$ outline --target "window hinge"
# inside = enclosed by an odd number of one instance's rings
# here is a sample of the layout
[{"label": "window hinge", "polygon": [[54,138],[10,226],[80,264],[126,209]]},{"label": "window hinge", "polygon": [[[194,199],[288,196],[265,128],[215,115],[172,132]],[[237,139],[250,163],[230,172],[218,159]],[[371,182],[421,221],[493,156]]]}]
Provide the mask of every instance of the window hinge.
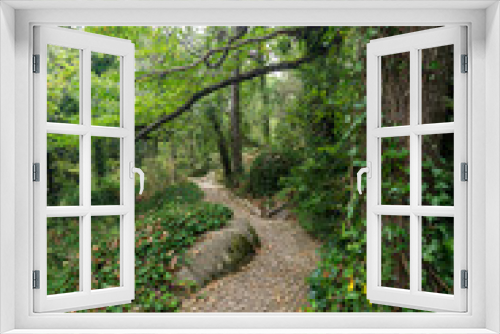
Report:
[{"label": "window hinge", "polygon": [[461,273],[461,288],[463,289],[467,289],[468,287],[468,271],[466,270],[462,270]]},{"label": "window hinge", "polygon": [[40,289],[40,271],[38,270],[34,270],[33,273],[33,289]]},{"label": "window hinge", "polygon": [[38,54],[34,54],[33,57],[33,73],[40,73],[40,55]]},{"label": "window hinge", "polygon": [[468,73],[468,56],[466,55],[461,55],[461,73]]},{"label": "window hinge", "polygon": [[38,163],[34,163],[33,166],[33,181],[38,182],[40,181],[40,164]]},{"label": "window hinge", "polygon": [[466,163],[461,163],[461,181],[468,181],[468,164]]}]

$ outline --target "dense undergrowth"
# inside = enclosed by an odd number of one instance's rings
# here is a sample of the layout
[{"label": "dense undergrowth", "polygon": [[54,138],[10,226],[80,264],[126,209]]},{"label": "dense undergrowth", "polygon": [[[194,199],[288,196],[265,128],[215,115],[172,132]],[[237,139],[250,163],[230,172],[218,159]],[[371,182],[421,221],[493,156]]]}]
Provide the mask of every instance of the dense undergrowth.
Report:
[{"label": "dense undergrowth", "polygon": [[[232,210],[222,205],[203,201],[203,193],[197,185],[187,182],[169,186],[164,191],[158,191],[146,201],[139,201],[136,206],[135,277],[135,299],[129,304],[91,310],[83,312],[167,312],[176,311],[180,305],[180,296],[190,290],[191,282],[177,280],[174,274],[184,262],[183,254],[197,239],[200,235],[208,231],[220,229],[232,218]],[[106,268],[101,269],[106,272]]]}]

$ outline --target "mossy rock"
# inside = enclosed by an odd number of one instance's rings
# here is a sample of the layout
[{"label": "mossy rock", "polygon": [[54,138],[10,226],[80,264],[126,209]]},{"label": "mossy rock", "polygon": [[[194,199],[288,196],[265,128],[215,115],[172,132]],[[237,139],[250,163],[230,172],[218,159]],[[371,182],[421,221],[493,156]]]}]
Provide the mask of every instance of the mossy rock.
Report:
[{"label": "mossy rock", "polygon": [[249,263],[255,254],[256,249],[260,247],[260,240],[255,230],[246,219],[234,219],[228,223],[227,227],[217,231],[208,232],[186,252],[186,261],[187,265],[180,270],[177,275],[178,279],[194,281],[197,289],[201,288],[211,281],[229,273],[238,271],[243,265]]}]

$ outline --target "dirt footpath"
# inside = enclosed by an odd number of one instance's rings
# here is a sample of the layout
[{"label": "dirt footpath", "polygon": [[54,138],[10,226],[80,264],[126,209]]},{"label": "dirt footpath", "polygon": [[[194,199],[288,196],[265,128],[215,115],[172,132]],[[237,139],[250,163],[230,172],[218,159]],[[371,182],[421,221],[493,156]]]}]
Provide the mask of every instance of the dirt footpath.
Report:
[{"label": "dirt footpath", "polygon": [[236,273],[230,274],[212,282],[202,289],[194,296],[184,301],[180,310],[182,312],[297,312],[306,301],[308,287],[305,280],[316,267],[319,257],[316,251],[321,244],[313,240],[294,220],[267,220],[251,214],[245,206],[224,188],[215,183],[211,175],[206,177],[193,179],[205,192],[207,201],[223,204],[233,209],[236,218],[247,218],[254,227],[260,238],[262,246],[252,261]]}]

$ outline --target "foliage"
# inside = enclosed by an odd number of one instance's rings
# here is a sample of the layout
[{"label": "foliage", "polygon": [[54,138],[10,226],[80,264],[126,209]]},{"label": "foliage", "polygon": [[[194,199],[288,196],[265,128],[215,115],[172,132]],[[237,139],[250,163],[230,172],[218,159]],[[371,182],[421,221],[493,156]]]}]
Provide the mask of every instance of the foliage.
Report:
[{"label": "foliage", "polygon": [[281,190],[282,186],[279,182],[280,178],[288,176],[291,169],[299,163],[300,159],[298,152],[293,150],[275,149],[272,149],[260,152],[251,164],[247,177],[246,175],[245,192],[255,197],[271,196]]},{"label": "foliage", "polygon": [[[366,155],[365,146],[359,144],[366,142],[366,117],[365,86],[366,43],[371,39],[398,34],[411,31],[400,28],[382,27],[378,28],[338,27],[330,32],[343,37],[342,45],[327,57],[321,58],[297,71],[296,75],[304,88],[294,101],[295,107],[288,108],[287,121],[279,123],[277,132],[285,134],[282,146],[294,141],[303,143],[303,162],[292,169],[290,175],[281,179],[284,194],[291,194],[295,212],[301,225],[314,236],[326,244],[321,251],[321,260],[318,267],[308,279],[310,287],[309,304],[304,311],[410,311],[396,308],[371,305],[366,297],[366,202],[356,192],[355,171],[365,165]],[[395,139],[385,140],[382,144],[382,178],[383,200],[390,204],[410,204],[402,201],[409,200],[409,150],[409,144]],[[449,233],[433,226],[429,239],[434,243],[426,249],[431,263],[439,264],[439,273],[449,273],[453,265],[450,248],[445,252],[446,260],[437,253],[438,240],[449,240]],[[384,234],[394,247],[384,247],[382,257],[392,259],[391,255],[403,253],[408,244],[394,242],[399,239],[409,241],[409,230],[401,229],[397,224],[386,226]],[[408,274],[404,269],[404,260],[386,264],[384,274],[390,281],[404,282]],[[435,163],[443,152],[431,155],[434,159],[425,158],[424,166],[434,173],[445,170]],[[441,172],[439,180],[444,191],[441,196],[448,199],[450,193],[446,188],[451,182],[451,175],[445,175]],[[434,187],[432,192],[424,195],[435,201],[435,179],[424,179],[424,187]],[[424,286],[436,278],[425,275]],[[442,149],[443,141],[435,143]],[[396,78],[397,67],[391,75]]]},{"label": "foliage", "polygon": [[[189,291],[192,283],[188,281],[182,281],[175,278],[175,273],[184,262],[183,254],[203,233],[223,227],[232,217],[232,211],[226,207],[221,205],[202,201],[202,191],[192,183],[182,183],[167,188],[163,191],[152,196],[149,201],[137,204],[136,221],[135,251],[136,287],[135,299],[129,304],[91,310],[82,312],[171,312],[178,309],[182,295]],[[115,262],[113,270],[119,269]],[[108,253],[116,249],[116,244],[115,248],[111,247]]]},{"label": "foliage", "polygon": [[158,191],[146,201],[142,201],[138,204],[136,204],[136,214],[145,214],[148,212],[156,210],[160,207],[170,206],[171,207],[177,204],[193,204],[202,201],[204,195],[201,189],[193,183],[189,182],[181,182],[164,188]]},{"label": "foliage", "polygon": [[[366,162],[366,45],[369,40],[432,27],[327,27],[303,32],[308,38],[280,35],[263,43],[249,43],[226,53],[216,52],[207,62],[213,65],[223,58],[221,66],[206,66],[206,62],[184,71],[171,71],[175,68],[190,65],[209,49],[227,46],[230,27],[181,27],[85,27],[84,31],[132,40],[136,47],[136,94],[135,117],[136,133],[162,115],[172,113],[198,90],[230,78],[239,65],[242,72],[305,55],[322,55],[297,70],[270,74],[240,84],[241,132],[244,148],[254,148],[257,156],[250,166],[244,182],[246,191],[256,197],[280,194],[292,199],[294,211],[302,227],[323,243],[320,264],[307,280],[310,287],[309,302],[304,311],[407,311],[402,309],[370,304],[366,297],[366,201],[355,190],[355,174]],[[231,93],[226,87],[200,100],[185,114],[166,124],[136,145],[136,164],[147,172],[145,194],[136,198],[136,299],[132,304],[107,308],[106,311],[176,311],[179,305],[179,296],[190,283],[174,281],[174,272],[183,261],[182,253],[203,232],[222,227],[231,216],[230,210],[219,205],[202,202],[203,194],[195,185],[182,181],[187,176],[201,176],[210,170],[221,169],[224,145],[229,146]],[[76,124],[80,122],[79,60],[77,50],[55,47],[49,50],[47,121]],[[49,135],[47,144],[49,205],[79,205],[79,141],[76,136]],[[422,245],[424,265],[423,285],[433,291],[452,292],[453,254],[453,223],[431,217],[425,221],[426,235]],[[425,205],[453,205],[453,166],[447,165],[453,155],[453,138],[445,135],[422,144],[422,200]],[[119,125],[119,62],[112,56],[92,53],[92,125]],[[384,204],[408,204],[409,144],[405,139],[390,138],[382,141],[382,187]],[[108,139],[92,142],[92,204],[108,204],[119,199],[119,146]],[[446,92],[450,80],[444,76],[445,60],[424,54],[424,73],[429,73],[433,100],[452,113],[452,95]],[[391,218],[383,233],[392,248],[383,251],[383,258],[404,251],[406,247],[397,240],[407,240],[408,235],[400,221]],[[393,56],[388,64],[394,67],[383,80],[391,85],[406,68],[402,59]],[[262,37],[274,31],[291,27],[250,27],[240,41]],[[406,274],[394,260],[383,271],[387,281],[404,281]],[[67,231],[49,230],[50,239],[74,243]],[[60,270],[60,262],[73,261],[75,257],[66,259],[56,243],[51,250],[57,260],[53,267]],[[403,120],[400,112],[386,114],[387,125]],[[435,116],[424,116],[431,122],[437,122]],[[105,240],[101,250],[114,242]],[[389,106],[398,101],[386,101]]]},{"label": "foliage", "polygon": [[344,230],[335,240],[331,240],[320,249],[321,261],[318,266],[307,279],[310,289],[308,299],[308,305],[304,306],[302,311],[309,312],[392,312],[396,311],[409,312],[414,312],[415,310],[395,308],[383,305],[373,304],[367,299],[366,266],[366,260],[363,255],[366,250],[366,240],[361,240],[355,235],[359,234],[353,230]]}]

